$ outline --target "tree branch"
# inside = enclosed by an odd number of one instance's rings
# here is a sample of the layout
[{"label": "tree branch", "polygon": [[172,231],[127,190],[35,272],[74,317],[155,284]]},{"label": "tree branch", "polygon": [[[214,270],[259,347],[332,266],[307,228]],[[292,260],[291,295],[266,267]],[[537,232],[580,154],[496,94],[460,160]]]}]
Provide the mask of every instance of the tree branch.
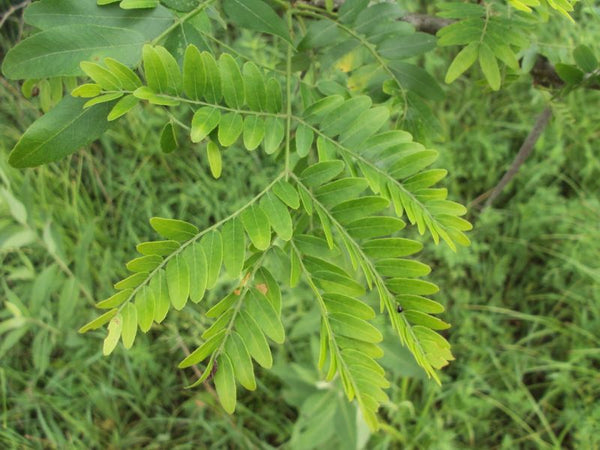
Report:
[{"label": "tree branch", "polygon": [[521,146],[510,167],[496,186],[490,191],[480,196],[468,206],[472,207],[483,201],[487,196],[487,199],[482,210],[484,210],[490,206],[510,181],[514,178],[521,167],[532,152],[536,143],[548,124],[552,116],[552,111],[548,105],[537,118],[534,126],[531,130]]}]

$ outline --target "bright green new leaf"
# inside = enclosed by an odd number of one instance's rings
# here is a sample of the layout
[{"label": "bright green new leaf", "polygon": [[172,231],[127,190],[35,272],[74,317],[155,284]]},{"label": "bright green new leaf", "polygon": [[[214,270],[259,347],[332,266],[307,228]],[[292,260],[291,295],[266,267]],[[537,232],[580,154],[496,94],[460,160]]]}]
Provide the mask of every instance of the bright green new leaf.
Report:
[{"label": "bright green new leaf", "polygon": [[122,87],[121,81],[107,69],[100,65],[95,63],[85,61],[80,63],[81,70],[104,90],[120,90]]},{"label": "bright green new leaf", "polygon": [[113,75],[118,79],[124,89],[129,90],[134,90],[141,86],[142,86],[142,82],[136,73],[128,67],[120,62],[112,58],[105,58],[104,61],[105,64]]},{"label": "bright green new leaf", "polygon": [[158,256],[154,255],[145,256],[133,259],[126,264],[127,269],[133,272],[150,272],[160,265],[162,258]]},{"label": "bright green new leaf", "polygon": [[110,102],[119,98],[123,96],[123,93],[119,92],[114,92],[116,93],[111,93],[102,95],[91,99],[86,102],[83,106],[84,109],[88,108],[95,105]]},{"label": "bright green new leaf", "polygon": [[121,117],[126,114],[132,109],[139,103],[139,99],[132,95],[126,95],[119,100],[110,111],[107,117],[108,122],[113,121]]},{"label": "bright green new leaf", "polygon": [[146,272],[139,272],[141,273],[136,273],[114,284],[114,288],[118,290],[125,289],[133,289],[137,287],[145,281],[149,274]]},{"label": "bright green new leaf", "polygon": [[144,255],[151,255],[166,256],[172,253],[179,248],[179,243],[175,241],[171,240],[165,241],[154,241],[137,244],[136,248],[138,252]]},{"label": "bright green new leaf", "polygon": [[191,140],[195,143],[202,141],[207,136],[218,126],[221,119],[221,113],[219,109],[208,107],[204,107],[197,110],[194,114],[191,125]]},{"label": "bright green new leaf", "polygon": [[95,307],[102,309],[108,309],[115,308],[121,305],[125,300],[129,298],[129,297],[133,291],[132,289],[126,289],[115,294],[108,298],[97,303]]},{"label": "bright green new leaf", "polygon": [[472,42],[461,50],[456,56],[452,62],[446,74],[445,81],[447,84],[451,83],[455,80],[473,65],[477,59],[479,52],[479,42]]},{"label": "bright green new leaf", "polygon": [[244,85],[242,76],[238,65],[233,57],[227,53],[223,53],[219,59],[218,63],[222,82],[223,94],[226,103],[230,108],[240,109],[244,105],[245,99]]},{"label": "bright green new leaf", "polygon": [[203,96],[206,90],[207,80],[206,70],[203,59],[200,52],[197,47],[193,45],[189,45],[186,49],[184,56],[183,69],[183,88],[186,95],[193,100],[200,100]]},{"label": "bright green new leaf", "polygon": [[265,134],[263,144],[266,153],[271,154],[277,151],[284,138],[285,134],[285,127],[283,119],[272,117],[268,117],[265,122]]},{"label": "bright green new leaf", "polygon": [[96,318],[80,328],[78,332],[83,334],[89,331],[97,329],[101,327],[107,323],[117,314],[118,310],[116,308],[111,310]]},{"label": "bright green new leaf", "polygon": [[231,112],[223,115],[219,123],[218,138],[220,144],[225,147],[229,147],[235,143],[243,130],[243,119],[240,114]]},{"label": "bright green new leaf", "polygon": [[183,256],[177,253],[168,263],[166,269],[166,277],[169,295],[173,307],[177,310],[183,309],[188,299],[190,291],[190,277],[189,268],[187,262]]},{"label": "bright green new leaf", "polygon": [[121,314],[123,322],[122,331],[122,341],[125,348],[129,349],[133,346],[137,333],[138,322],[137,315],[137,309],[133,302],[129,302],[122,310]]},{"label": "bright green new leaf", "polygon": [[102,90],[101,86],[97,84],[83,84],[74,89],[70,94],[74,97],[89,98],[98,96]]},{"label": "bright green new leaf", "polygon": [[260,250],[265,250],[270,246],[271,240],[271,232],[268,218],[263,211],[258,205],[254,204],[242,212],[241,219],[245,229],[253,245]]},{"label": "bright green new leaf", "polygon": [[175,241],[184,242],[194,237],[199,231],[197,227],[187,222],[181,220],[156,217],[150,218],[150,224],[153,229],[164,238]]},{"label": "bright green new leaf", "polygon": [[159,5],[159,0],[122,0],[119,6],[123,9],[137,9],[154,8]]},{"label": "bright green new leaf", "polygon": [[212,176],[217,179],[221,176],[222,170],[222,158],[221,151],[217,144],[212,141],[209,141],[206,148],[207,152],[207,157]]},{"label": "bright green new leaf", "polygon": [[138,291],[135,298],[135,305],[137,312],[137,318],[140,329],[144,333],[148,332],[151,327],[155,314],[155,299],[152,291],[147,286],[143,286]]},{"label": "bright green new leaf", "polygon": [[116,347],[120,338],[123,324],[122,316],[118,314],[109,321],[108,328],[108,334],[105,339],[103,345],[103,355],[106,356],[110,354]]},{"label": "bright green new leaf", "polygon": [[259,116],[255,115],[248,115],[244,120],[243,138],[244,146],[247,150],[255,150],[259,146],[263,139],[265,135],[265,123],[263,118]]},{"label": "bright green new leaf", "polygon": [[482,42],[479,46],[479,63],[483,73],[490,86],[493,90],[499,90],[501,83],[501,77],[496,58],[494,54],[487,44]]}]

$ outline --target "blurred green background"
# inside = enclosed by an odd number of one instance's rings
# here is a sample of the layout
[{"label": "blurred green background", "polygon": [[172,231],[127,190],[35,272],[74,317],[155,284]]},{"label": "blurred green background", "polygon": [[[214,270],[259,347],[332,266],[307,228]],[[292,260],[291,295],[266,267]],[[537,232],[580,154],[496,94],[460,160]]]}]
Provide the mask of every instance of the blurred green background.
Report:
[{"label": "blurred green background", "polygon": [[[202,155],[188,143],[173,156],[160,153],[158,136],[165,119],[154,109],[140,109],[117,124],[96,144],[58,163],[31,170],[17,171],[8,166],[6,156],[20,135],[39,114],[39,99],[25,100],[16,84],[0,78],[0,447],[5,448],[318,448],[326,449],[449,448],[600,448],[600,223],[599,92],[575,92],[554,107],[555,117],[518,175],[489,211],[471,210],[473,245],[456,253],[428,242],[422,258],[434,267],[431,279],[443,289],[436,299],[448,307],[444,319],[454,324],[447,334],[457,358],[443,373],[442,388],[426,380],[394,338],[385,340],[383,365],[392,374],[391,402],[379,411],[386,424],[380,433],[371,436],[337,385],[320,382],[314,351],[318,321],[311,311],[310,293],[284,292],[285,317],[290,339],[275,350],[275,370],[259,370],[257,392],[242,392],[235,416],[225,415],[210,389],[183,390],[194,379],[174,366],[203,331],[202,311],[189,308],[173,314],[128,351],[119,348],[109,359],[101,356],[102,331],[82,336],[75,330],[94,316],[93,301],[110,295],[112,283],[126,273],[123,263],[132,257],[135,243],[153,237],[147,219],[153,215],[179,217],[202,227],[226,215],[269,181],[272,172],[258,154],[230,148],[221,181],[212,180]],[[438,165],[451,171],[447,183],[451,198],[467,204],[497,184],[549,96],[533,88],[528,77],[523,77],[495,94],[475,78],[460,80],[446,88],[447,100],[434,108],[441,127],[433,145],[442,153]],[[535,47],[553,58],[568,62],[573,48],[581,42],[600,52],[600,14],[592,2],[583,2],[573,26],[560,19],[540,27]],[[20,37],[18,13],[0,31],[0,56]],[[453,50],[435,50],[426,65],[441,80]],[[260,51],[266,44],[258,39],[242,43],[246,51]]]}]

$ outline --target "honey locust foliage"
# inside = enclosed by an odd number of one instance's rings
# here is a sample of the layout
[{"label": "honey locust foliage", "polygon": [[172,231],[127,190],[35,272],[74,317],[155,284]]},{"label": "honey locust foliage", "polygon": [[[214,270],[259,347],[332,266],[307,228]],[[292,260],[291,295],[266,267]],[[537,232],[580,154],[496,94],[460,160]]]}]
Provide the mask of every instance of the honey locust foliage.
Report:
[{"label": "honey locust foliage", "polygon": [[[254,363],[268,369],[274,364],[270,345],[285,343],[286,331],[282,319],[286,299],[300,283],[309,290],[321,313],[318,365],[327,381],[339,380],[350,402],[355,399],[371,429],[378,429],[377,409],[389,399],[384,390],[390,384],[377,360],[382,356],[382,333],[372,320],[381,313],[427,375],[439,382],[439,372],[453,357],[447,341],[439,332],[450,326],[439,317],[445,307],[430,298],[439,288],[425,279],[431,267],[415,258],[423,243],[402,236],[408,223],[436,243],[443,241],[451,248],[469,244],[465,207],[447,199],[447,190],[437,185],[447,175],[444,169],[432,168],[438,153],[415,140],[405,127],[423,135],[433,116],[426,102],[440,100],[444,93],[431,75],[417,65],[414,59],[435,48],[436,40],[401,20],[405,12],[394,3],[348,0],[336,11],[303,3],[267,2],[260,0],[97,0],[43,0],[30,4],[25,13],[26,22],[40,30],[8,51],[2,69],[8,79],[25,79],[22,92],[27,96],[38,86],[45,115],[31,125],[13,149],[9,161],[14,167],[31,167],[58,160],[97,139],[111,124],[140,105],[166,119],[157,146],[174,157],[187,158],[183,150],[201,152],[215,178],[220,178],[229,146],[240,146],[280,165],[279,173],[240,208],[204,230],[179,219],[155,217],[149,220],[157,239],[137,245],[138,255],[125,265],[132,274],[114,284],[115,294],[95,305],[105,312],[81,328],[81,332],[107,327],[102,351],[108,356],[120,343],[129,350],[138,335],[165,321],[171,309],[196,308],[212,321],[194,351],[178,364],[181,369],[199,365],[202,374],[191,387],[211,379],[225,411],[235,411],[238,385],[250,390],[256,389]],[[441,5],[441,14],[458,21],[439,32],[439,45],[465,45],[448,70],[447,81],[454,80],[478,59],[492,89],[501,86],[497,60],[517,69],[515,52],[527,43],[519,31],[527,16],[510,19],[483,5],[457,3]],[[264,35],[279,52],[280,63],[266,66],[234,50],[217,25],[225,23]],[[230,292],[214,304],[207,304],[207,291],[229,284]],[[578,63],[595,72],[597,61],[586,49],[579,51]],[[539,6],[537,1],[511,1],[522,9]],[[566,1],[548,0],[547,4],[569,12]],[[369,304],[376,297],[377,309]]]}]

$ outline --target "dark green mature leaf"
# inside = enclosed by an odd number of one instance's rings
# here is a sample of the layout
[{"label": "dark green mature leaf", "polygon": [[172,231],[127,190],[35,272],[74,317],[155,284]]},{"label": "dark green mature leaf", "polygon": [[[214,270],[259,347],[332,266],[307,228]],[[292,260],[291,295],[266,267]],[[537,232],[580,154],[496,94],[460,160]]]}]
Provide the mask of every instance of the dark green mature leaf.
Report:
[{"label": "dark green mature leaf", "polygon": [[245,258],[246,240],[241,221],[237,218],[233,218],[224,225],[222,230],[223,248],[223,261],[228,274],[233,278],[237,278],[240,274],[242,270]]},{"label": "dark green mature leaf", "polygon": [[140,52],[145,40],[143,35],[135,31],[127,29],[119,29],[94,25],[71,25],[49,29],[36,34],[20,42],[8,52],[3,62],[2,69],[5,76],[9,79],[42,78],[61,76],[75,76],[82,75],[82,71],[79,65],[81,61],[97,61],[107,57],[112,57],[129,66],[135,65],[140,60]]},{"label": "dark green mature leaf", "polygon": [[417,32],[406,36],[393,36],[381,43],[378,47],[379,53],[386,58],[391,59],[404,59],[425,53],[435,48],[436,44],[436,40],[434,36],[426,33]]},{"label": "dark green mature leaf", "polygon": [[36,166],[58,160],[80,149],[102,135],[108,126],[106,117],[112,106],[112,103],[105,103],[82,110],[85,100],[67,96],[56,107],[36,121],[27,129],[10,154],[9,162],[12,166],[20,168]]},{"label": "dark green mature leaf", "polygon": [[278,36],[286,40],[291,43],[291,41],[286,24],[269,5],[260,0],[224,0],[223,6],[226,13],[232,21],[241,27]]},{"label": "dark green mature leaf", "polygon": [[146,40],[153,39],[173,23],[173,14],[167,9],[161,6],[148,10],[123,10],[117,5],[99,7],[94,0],[87,1],[75,0],[41,0],[33,3],[26,9],[24,16],[27,23],[41,30],[70,25],[97,25],[137,31],[143,35]]},{"label": "dark green mature leaf", "polygon": [[412,91],[425,99],[440,101],[444,99],[444,94],[440,87],[432,76],[423,69],[412,64],[399,61],[393,61],[390,65],[391,70],[398,79],[402,86],[407,89]]}]

